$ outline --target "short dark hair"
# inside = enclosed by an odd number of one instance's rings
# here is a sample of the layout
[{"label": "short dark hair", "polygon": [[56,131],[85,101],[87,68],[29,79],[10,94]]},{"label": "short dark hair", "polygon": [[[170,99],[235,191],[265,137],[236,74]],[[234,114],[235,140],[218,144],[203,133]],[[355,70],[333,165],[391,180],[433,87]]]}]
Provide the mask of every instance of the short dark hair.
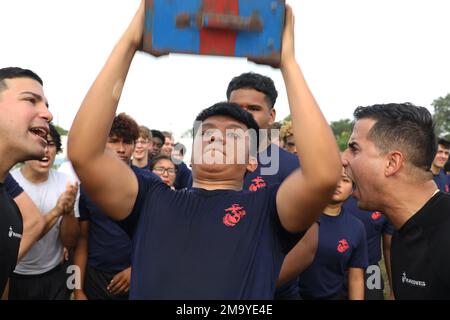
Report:
[{"label": "short dark hair", "polygon": [[42,85],[43,85],[43,81],[42,80],[37,74],[30,70],[17,67],[7,67],[5,68],[0,68],[0,93],[7,88],[6,82],[5,81],[6,79],[25,78],[30,78],[36,81]]},{"label": "short dark hair", "polygon": [[232,92],[239,89],[253,89],[262,93],[265,95],[270,105],[270,108],[273,108],[276,102],[277,96],[278,98],[278,93],[275,87],[273,80],[270,78],[257,73],[249,72],[250,73],[245,73],[233,78],[230,82],[227,89],[226,94],[228,101]]},{"label": "short dark hair", "polygon": [[177,166],[171,158],[170,156],[162,154],[161,154],[157,156],[153,158],[152,158],[149,164],[150,171],[151,170],[153,170],[157,163],[162,160],[167,160],[174,164],[174,166],[177,172],[178,167]]},{"label": "short dark hair", "polygon": [[49,133],[53,140],[55,144],[56,148],[56,153],[60,153],[62,150],[61,136],[60,135],[55,126],[51,123],[49,123],[49,127],[50,131]]},{"label": "short dark hair", "polygon": [[153,129],[151,130],[152,138],[159,138],[164,145],[165,140],[165,136],[163,135],[161,131]]},{"label": "short dark hair", "polygon": [[379,104],[366,107],[358,107],[354,112],[354,116],[356,120],[368,118],[376,121],[368,135],[368,139],[374,142],[377,148],[383,152],[387,152],[395,148],[404,152],[408,161],[415,167],[428,171],[435,156],[437,147],[433,120],[429,111],[424,107],[412,105],[411,103],[391,104]]},{"label": "short dark hair", "polygon": [[219,115],[226,116],[238,121],[246,125],[248,129],[252,129],[255,130],[256,135],[251,135],[251,137],[255,136],[256,141],[251,141],[251,143],[256,145],[256,151],[259,147],[258,137],[259,127],[253,117],[251,113],[248,112],[235,103],[227,102],[219,102],[210,107],[205,109],[199,113],[195,120],[196,122],[193,129],[193,137],[195,137],[199,128],[198,122],[202,122],[208,118]]},{"label": "short dark hair", "polygon": [[125,142],[130,144],[135,142],[139,137],[139,127],[135,120],[129,116],[124,113],[120,113],[114,118],[110,132],[108,137],[114,137],[121,138]]},{"label": "short dark hair", "polygon": [[439,138],[437,144],[437,145],[441,145],[442,146],[446,149],[450,149],[450,141],[447,140],[443,138]]}]

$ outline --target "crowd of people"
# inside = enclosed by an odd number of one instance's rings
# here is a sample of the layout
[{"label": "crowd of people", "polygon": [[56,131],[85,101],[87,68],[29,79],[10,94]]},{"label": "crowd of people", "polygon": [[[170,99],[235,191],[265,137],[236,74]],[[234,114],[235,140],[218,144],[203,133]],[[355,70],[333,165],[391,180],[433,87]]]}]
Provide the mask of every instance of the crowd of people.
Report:
[{"label": "crowd of people", "polygon": [[[449,141],[436,137],[431,115],[427,109],[407,103],[376,105],[356,108],[354,127],[346,150],[340,154],[333,134],[311,92],[295,57],[293,14],[287,5],[280,67],[289,101],[291,121],[275,123],[278,92],[270,78],[256,73],[244,73],[233,78],[224,92],[227,100],[206,108],[196,116],[193,126],[192,159],[185,159],[185,146],[175,142],[170,131],[151,130],[124,113],[116,114],[122,88],[134,55],[141,45],[144,23],[144,6],[143,2],[88,92],[69,130],[68,161],[57,170],[53,168],[56,154],[62,151],[61,138],[54,125],[41,78],[30,70],[14,67],[0,68],[0,147],[3,155],[0,161],[0,291],[4,299],[77,300],[170,299],[266,299],[313,300],[450,299],[450,210]],[[386,293],[380,263],[383,259],[390,290]],[[68,281],[70,267],[75,272],[74,283]]]}]

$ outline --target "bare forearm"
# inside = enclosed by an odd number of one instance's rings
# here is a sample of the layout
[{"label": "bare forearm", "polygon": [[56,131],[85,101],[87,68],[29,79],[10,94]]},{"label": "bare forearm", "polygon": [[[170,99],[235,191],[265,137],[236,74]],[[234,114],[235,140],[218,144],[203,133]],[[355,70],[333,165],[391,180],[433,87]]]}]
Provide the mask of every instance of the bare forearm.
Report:
[{"label": "bare forearm", "polygon": [[68,155],[79,178],[83,185],[86,192],[97,205],[113,219],[121,220],[129,215],[134,205],[138,191],[138,181],[131,169],[115,155],[105,152],[105,147],[120,97],[122,88],[134,55],[142,40],[145,14],[144,13],[144,1],[141,1],[141,5],[129,27],[113,50],[106,63],[87,94],[76,116],[69,134],[68,147]]},{"label": "bare forearm", "polygon": [[313,261],[316,253],[318,242],[318,224],[314,223],[308,230],[304,236],[291,250],[286,256],[283,262],[279,277],[278,278],[276,286],[278,287],[295,278],[309,266]]},{"label": "bare forearm", "polygon": [[385,250],[383,256],[384,254],[385,266],[387,272],[388,278],[388,279],[391,290],[392,290],[392,274],[391,270],[390,253],[390,249],[389,251]]},{"label": "bare forearm", "polygon": [[22,258],[35,243],[43,236],[44,224],[44,219],[41,215],[34,220],[24,225],[24,230],[22,238],[19,249],[18,258],[19,262]]},{"label": "bare forearm", "polygon": [[80,268],[80,278],[81,282],[80,284],[80,288],[75,290],[79,290],[83,291],[84,287],[84,282],[87,262],[88,256],[88,240],[85,236],[81,236],[76,246],[74,253],[74,264]]},{"label": "bare forearm", "polygon": [[1,296],[0,300],[8,300],[9,292],[9,278],[6,283],[5,289],[4,290],[2,294],[1,292]]},{"label": "bare forearm", "polygon": [[[332,184],[335,184],[341,172],[341,163],[337,146],[332,132],[306,82],[299,66],[295,60],[293,59],[285,63],[282,69],[283,76],[286,87],[292,120],[292,124],[294,135],[294,139],[302,165],[302,173],[306,178],[310,177],[313,181],[331,180]],[[327,168],[327,170],[317,170],[318,167]],[[317,137],[316,139],[306,138],[304,137]],[[307,152],[302,152],[302,150],[307,150]]]},{"label": "bare forearm", "polygon": [[57,222],[62,213],[55,206],[50,212],[45,215],[44,214],[44,219],[45,223],[44,228],[42,231],[40,238],[44,237],[51,229]]},{"label": "bare forearm", "polygon": [[106,142],[117,107],[123,85],[136,49],[127,41],[127,37],[123,36],[121,40],[115,47],[108,60],[87,94],[73,123],[69,136],[69,156],[75,168],[80,163],[88,162],[97,155],[103,154]]},{"label": "bare forearm", "polygon": [[291,232],[298,232],[310,227],[328,203],[336,187],[341,174],[342,167],[338,150],[334,137],[307,84],[295,57],[294,40],[294,19],[291,7],[286,4],[286,15],[282,46],[281,61],[280,67],[284,80],[288,97],[295,143],[302,166],[301,170],[296,170],[285,179],[278,190],[276,201],[280,220],[284,228]]},{"label": "bare forearm", "polygon": [[78,220],[74,217],[73,212],[71,214],[67,214],[63,215],[63,218],[61,222],[60,231],[60,236],[64,246],[68,248],[72,248],[76,246],[80,235],[80,231],[79,224]]},{"label": "bare forearm", "polygon": [[359,268],[351,268],[349,269],[348,280],[348,296],[349,300],[364,300],[364,270]]},{"label": "bare forearm", "polygon": [[144,11],[145,4],[142,0],[140,6],[134,18],[113,50],[106,63],[87,94],[76,116],[69,135],[68,146],[68,154],[76,170],[78,165],[88,163],[92,158],[103,154],[106,141],[117,107],[118,103],[125,80],[134,55],[141,44],[145,17]]},{"label": "bare forearm", "polygon": [[389,284],[391,293],[392,293],[392,281],[391,260],[391,242],[392,236],[390,235],[384,234],[383,237],[383,253],[386,270],[388,277]]},{"label": "bare forearm", "polygon": [[18,258],[19,261],[35,243],[37,241],[41,238],[43,230],[45,225],[45,221],[39,210],[28,195],[24,191],[19,195],[14,200],[19,208],[22,216],[23,222],[23,234],[19,249]]}]

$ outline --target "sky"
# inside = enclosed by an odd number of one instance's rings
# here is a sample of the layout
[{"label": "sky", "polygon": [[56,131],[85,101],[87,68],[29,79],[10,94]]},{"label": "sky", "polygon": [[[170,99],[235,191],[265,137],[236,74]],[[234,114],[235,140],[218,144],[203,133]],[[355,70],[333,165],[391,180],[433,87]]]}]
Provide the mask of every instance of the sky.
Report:
[{"label": "sky", "polygon": [[[314,95],[328,121],[350,118],[356,106],[393,102],[410,102],[427,107],[432,111],[431,103],[437,98],[450,93],[450,0],[288,0],[296,16],[296,56]],[[131,20],[139,4],[139,0],[0,0],[0,67],[15,66],[32,69],[43,78],[45,91],[56,124],[69,129],[81,102],[115,44]],[[230,79],[244,72],[253,71],[269,76],[274,80],[280,95],[276,105],[278,121],[290,114],[283,81],[279,70],[249,62],[244,58],[226,58],[176,54],[158,58],[139,52],[135,57],[125,85],[118,111],[128,113],[140,123],[154,129],[173,131],[176,138],[192,126],[193,119],[199,111],[215,103],[226,99],[225,92]]]}]

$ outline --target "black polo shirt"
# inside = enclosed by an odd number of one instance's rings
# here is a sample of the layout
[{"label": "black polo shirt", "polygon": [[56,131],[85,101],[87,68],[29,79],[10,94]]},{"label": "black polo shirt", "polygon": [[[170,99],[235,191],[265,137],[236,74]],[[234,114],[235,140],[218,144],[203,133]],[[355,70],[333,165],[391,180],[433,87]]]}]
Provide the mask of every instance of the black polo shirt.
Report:
[{"label": "black polo shirt", "polygon": [[0,182],[0,295],[3,293],[7,280],[9,276],[15,268],[17,261],[19,248],[23,230],[22,219],[19,209],[14,201],[7,192],[5,186]]},{"label": "black polo shirt", "polygon": [[393,235],[391,251],[393,286],[395,299],[450,299],[450,194],[438,192],[413,216]]}]

